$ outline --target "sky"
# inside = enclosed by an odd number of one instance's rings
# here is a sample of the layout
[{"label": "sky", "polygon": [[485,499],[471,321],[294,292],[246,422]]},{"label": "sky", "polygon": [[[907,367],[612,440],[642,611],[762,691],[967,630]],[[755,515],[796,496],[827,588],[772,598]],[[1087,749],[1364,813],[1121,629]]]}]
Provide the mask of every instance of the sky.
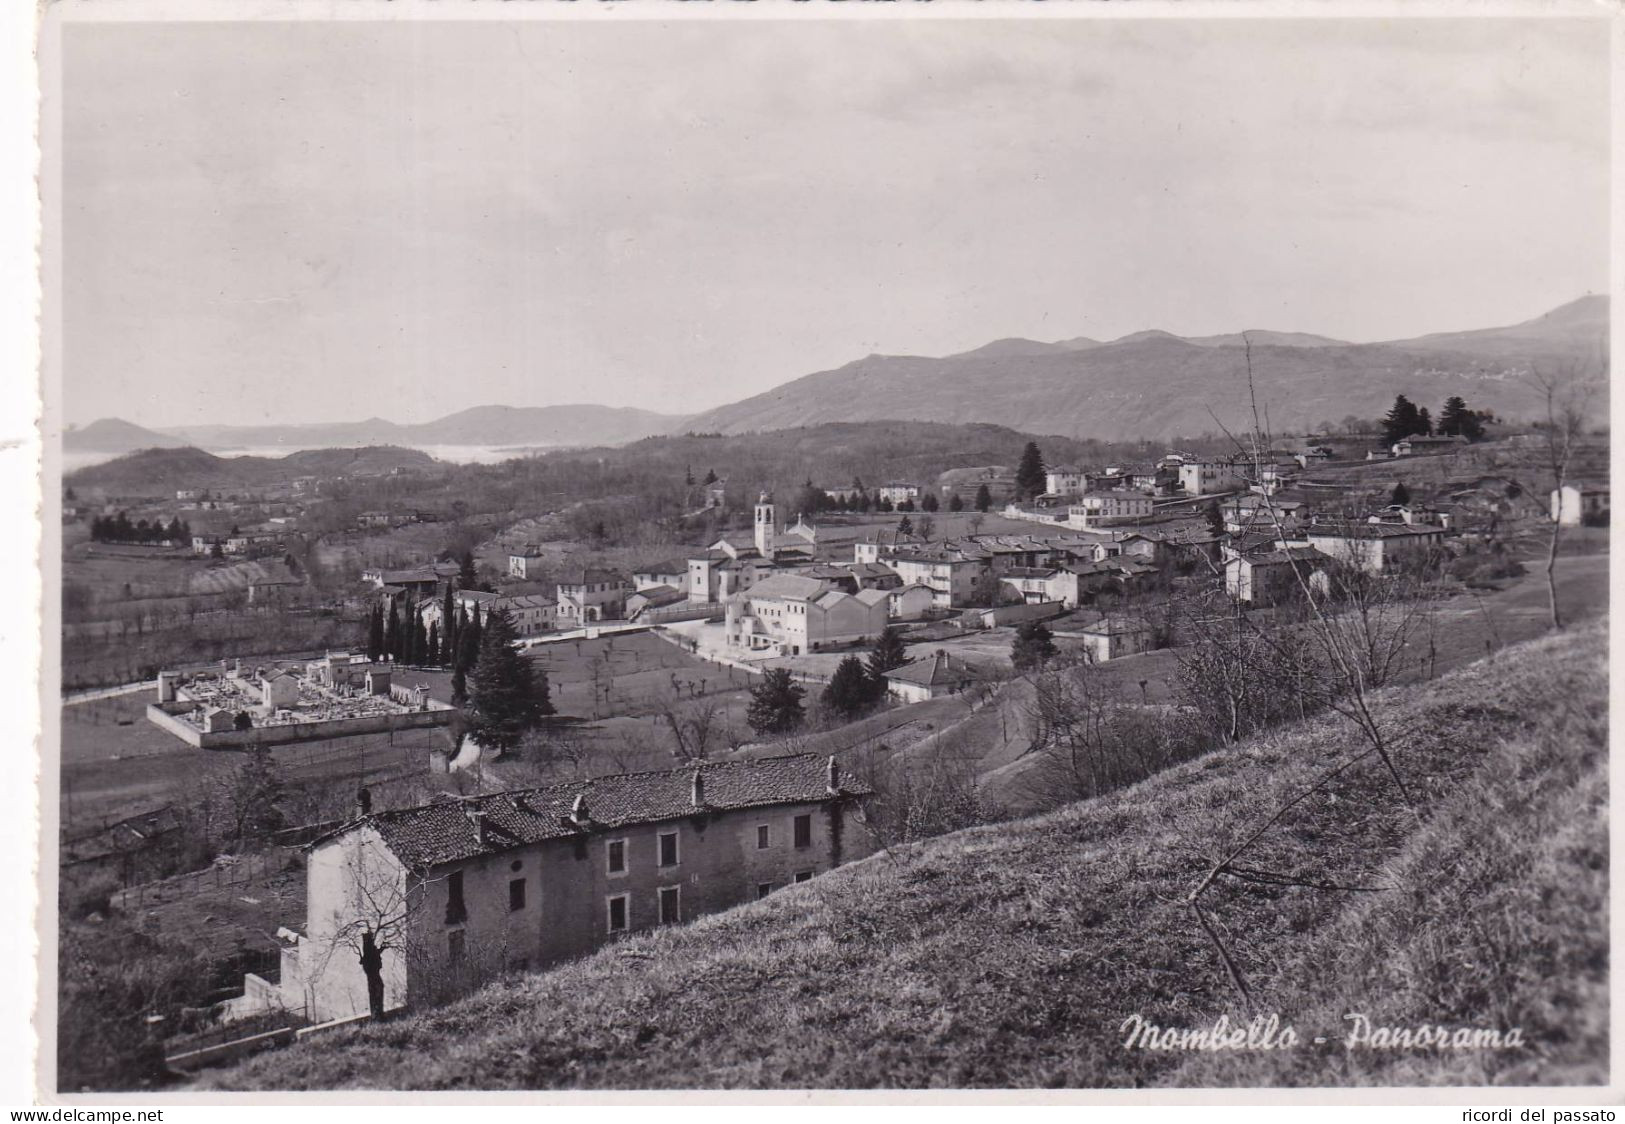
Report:
[{"label": "sky", "polygon": [[1000,20],[995,21],[194,23],[69,25],[63,29],[62,360],[66,420],[79,425],[112,414],[147,426],[432,419],[469,406],[592,402],[687,414],[874,353],[947,355],[1003,337],[1108,339],[1150,327],[1194,335],[1267,327],[1365,341],[1518,322],[1608,284],[1608,34],[1601,20]]}]

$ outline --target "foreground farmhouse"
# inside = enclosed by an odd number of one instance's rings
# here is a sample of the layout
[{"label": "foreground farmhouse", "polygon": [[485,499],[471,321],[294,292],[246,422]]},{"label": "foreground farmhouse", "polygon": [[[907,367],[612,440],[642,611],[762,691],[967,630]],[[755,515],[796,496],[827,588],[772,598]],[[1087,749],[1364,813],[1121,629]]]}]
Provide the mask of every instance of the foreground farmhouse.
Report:
[{"label": "foreground farmhouse", "polygon": [[676,923],[753,900],[872,852],[875,846],[860,814],[869,786],[842,774],[834,758],[798,755],[706,764],[665,772],[620,775],[493,795],[444,799],[419,807],[363,814],[308,846],[306,921],[300,934],[286,930],[279,985],[250,976],[241,1011],[249,1014],[255,998],[320,1022],[369,1012],[369,979],[362,962],[371,960],[377,1004],[387,1010],[447,996],[504,970],[532,968],[580,955],[621,934]]}]

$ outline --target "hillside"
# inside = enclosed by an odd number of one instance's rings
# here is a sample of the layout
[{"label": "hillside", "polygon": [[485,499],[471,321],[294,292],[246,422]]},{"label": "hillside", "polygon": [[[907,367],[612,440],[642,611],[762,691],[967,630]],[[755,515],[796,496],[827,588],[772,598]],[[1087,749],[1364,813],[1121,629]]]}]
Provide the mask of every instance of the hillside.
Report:
[{"label": "hillside", "polygon": [[103,418],[83,427],[70,429],[63,433],[63,447],[67,452],[82,453],[126,453],[149,448],[174,448],[182,446],[186,443],[175,437],[141,427],[118,418]]},{"label": "hillside", "polygon": [[390,446],[304,450],[281,457],[238,456],[225,458],[196,448],[147,449],[67,474],[66,484],[81,489],[97,489],[118,494],[136,494],[184,487],[215,489],[285,482],[304,475],[377,475],[399,468],[423,470],[435,467],[438,462],[421,451]]},{"label": "hillside", "polygon": [[274,446],[331,446],[369,444],[423,445],[546,446],[616,445],[668,431],[683,421],[681,417],[632,408],[617,408],[598,405],[563,405],[528,408],[493,405],[468,408],[426,423],[399,424],[375,417],[359,422],[300,425],[237,426],[225,425],[179,427],[163,431],[167,441],[217,449]]},{"label": "hillside", "polygon": [[[1590,1084],[1607,1080],[1606,637],[1601,625],[1516,646],[1432,683],[1390,692],[1377,701],[1421,816],[1400,807],[1387,776],[1367,759],[1291,808],[1246,856],[1249,870],[1281,874],[1277,882],[1220,880],[1204,899],[1254,996],[1253,1011],[1274,1012],[1301,1037],[1296,1049],[1207,1054],[1124,1048],[1124,1021],[1136,1014],[1158,1026],[1195,1029],[1251,1017],[1185,900],[1212,862],[1361,747],[1342,719],[1318,719],[1212,753],[1125,791],[1028,820],[969,830],[883,854],[695,924],[638,936],[548,973],[511,976],[453,1005],[260,1056],[201,1078],[209,1089],[1084,1087],[1322,1085]],[[1347,1011],[1367,1012],[1378,1023],[1521,1030],[1521,1048],[1453,1051],[1344,1049]]]},{"label": "hillside", "polygon": [[[1093,346],[1086,340],[1057,344],[1007,339],[947,358],[872,355],[834,370],[819,372],[690,419],[686,427],[703,432],[737,433],[868,417],[955,422],[982,420],[1037,433],[1061,431],[1071,436],[1122,439],[1217,432],[1214,416],[1232,430],[1249,422],[1244,349],[1239,335],[1182,338],[1154,329]],[[1269,404],[1273,429],[1305,430],[1350,415],[1381,416],[1400,392],[1422,403],[1440,403],[1453,393],[1510,416],[1527,416],[1536,404],[1520,378],[1533,364],[1551,369],[1575,359],[1606,355],[1608,298],[1588,297],[1522,325],[1385,343],[1347,343],[1297,333],[1249,332],[1259,401]]]}]

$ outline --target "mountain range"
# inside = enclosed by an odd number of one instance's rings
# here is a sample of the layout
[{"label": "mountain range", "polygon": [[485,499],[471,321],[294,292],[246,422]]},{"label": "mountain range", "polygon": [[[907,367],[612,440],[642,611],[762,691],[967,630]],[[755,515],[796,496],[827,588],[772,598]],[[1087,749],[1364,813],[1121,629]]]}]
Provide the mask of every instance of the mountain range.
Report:
[{"label": "mountain range", "polygon": [[[1186,338],[1153,328],[1108,341],[1077,337],[1051,342],[1008,337],[950,356],[871,355],[832,370],[812,373],[751,397],[689,417],[586,404],[534,407],[478,406],[427,423],[400,424],[381,419],[316,425],[196,426],[149,430],[112,417],[66,433],[63,447],[75,453],[123,453],[139,449],[196,446],[212,450],[330,447],[361,445],[539,447],[618,445],[669,432],[735,434],[845,421],[989,422],[1025,432],[1111,440],[1189,436],[1249,425],[1254,395],[1275,431],[1305,430],[1349,416],[1380,416],[1400,393],[1436,411],[1447,396],[1462,395],[1473,408],[1526,417],[1538,406],[1525,381],[1531,371],[1606,370],[1610,300],[1593,294],[1516,325],[1361,344],[1307,333],[1260,330]],[[1247,382],[1249,345],[1253,379],[1251,396]]]},{"label": "mountain range", "polygon": [[373,445],[422,446],[489,446],[540,447],[617,445],[670,431],[683,418],[639,409],[582,404],[537,407],[475,406],[426,423],[400,424],[374,417],[358,422],[293,425],[212,425],[149,429],[115,418],[102,419],[65,434],[64,447],[70,452],[123,453],[141,449],[193,446],[214,450],[335,447]]},{"label": "mountain range", "polygon": [[1053,343],[1004,338],[971,351],[944,357],[872,355],[836,369],[811,374],[758,395],[697,415],[683,423],[692,431],[728,434],[865,418],[994,423],[1027,432],[1113,440],[1199,434],[1250,425],[1247,347],[1250,343],[1254,393],[1274,430],[1315,428],[1321,421],[1382,415],[1401,392],[1436,411],[1447,396],[1460,394],[1471,406],[1524,417],[1538,405],[1524,380],[1531,370],[1557,371],[1575,364],[1601,371],[1607,356],[1609,297],[1587,296],[1530,321],[1510,326],[1361,344],[1301,333],[1260,331],[1191,338],[1151,329],[1106,342],[1081,337]]}]

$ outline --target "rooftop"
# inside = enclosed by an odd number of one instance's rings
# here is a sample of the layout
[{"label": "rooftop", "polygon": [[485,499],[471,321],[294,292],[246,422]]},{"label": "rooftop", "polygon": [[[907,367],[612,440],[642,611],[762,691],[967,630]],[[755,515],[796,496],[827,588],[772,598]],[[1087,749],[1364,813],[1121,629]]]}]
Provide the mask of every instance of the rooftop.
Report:
[{"label": "rooftop", "polygon": [[[454,799],[363,817],[312,843],[311,848],[365,824],[374,827],[390,850],[409,867],[431,867],[497,853],[532,843],[579,836],[593,829],[614,829],[681,818],[701,811],[716,812],[773,805],[819,802],[830,799],[830,759],[808,754],[708,763],[666,771],[617,775],[458,800]],[[870,787],[857,778],[837,775],[839,795],[868,795]],[[589,823],[585,827],[570,819],[577,797],[582,798]],[[704,778],[703,810],[693,804],[693,781],[696,774]],[[474,825],[476,815],[484,817],[485,837],[482,842]]]},{"label": "rooftop", "polygon": [[947,686],[985,678],[985,673],[978,667],[950,654],[941,648],[930,654],[885,673],[888,680],[928,686]]},{"label": "rooftop", "polygon": [[829,589],[828,584],[818,579],[792,574],[775,574],[734,596],[746,598],[777,598],[786,600],[813,601]]}]

